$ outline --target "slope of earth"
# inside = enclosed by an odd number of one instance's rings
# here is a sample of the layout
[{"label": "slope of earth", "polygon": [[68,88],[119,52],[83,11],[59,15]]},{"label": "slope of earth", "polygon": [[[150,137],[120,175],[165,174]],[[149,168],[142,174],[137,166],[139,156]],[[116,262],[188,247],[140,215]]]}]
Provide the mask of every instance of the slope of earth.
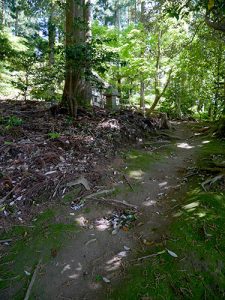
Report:
[{"label": "slope of earth", "polygon": [[[162,142],[158,139],[150,142],[135,150],[130,150],[122,154],[120,158],[115,159],[111,167],[107,171],[108,176],[114,174],[114,180],[118,184],[107,188],[108,197],[98,193],[89,198],[83,197],[82,203],[75,204],[76,210],[71,210],[67,202],[75,198],[76,190],[66,195],[53,213],[54,222],[47,220],[36,220],[41,227],[33,223],[34,228],[22,230],[22,238],[28,236],[26,247],[11,249],[15,252],[4,259],[5,270],[18,266],[15,272],[10,273],[12,277],[5,278],[6,282],[12,285],[2,284],[2,298],[7,299],[11,297],[15,299],[21,299],[26,292],[32,275],[39,260],[37,276],[31,292],[34,299],[99,299],[106,285],[113,286],[121,275],[126,261],[134,259],[140,250],[144,251],[154,241],[161,242],[162,233],[171,221],[169,210],[177,203],[168,201],[176,191],[182,191],[185,184],[184,175],[188,169],[190,173],[195,166],[194,157],[203,140],[201,136],[195,136],[186,124],[175,124],[176,130],[172,133],[161,133],[168,138]],[[24,262],[24,256],[20,257],[22,249],[30,259]],[[55,230],[51,228],[55,223],[59,226]],[[34,245],[32,242],[34,235],[37,235]],[[39,236],[35,231],[35,228],[40,230]],[[27,250],[31,247],[32,253]],[[8,239],[9,235],[3,238]]]},{"label": "slope of earth", "polygon": [[112,158],[116,156],[118,151],[131,143],[135,144],[141,143],[158,129],[162,127],[160,117],[144,118],[140,113],[127,110],[110,113],[104,110],[84,111],[79,111],[79,118],[75,121],[67,116],[59,109],[53,106],[48,109],[45,102],[26,101],[0,101],[0,207],[0,225],[5,226],[21,224],[34,218],[40,210],[46,207],[46,198],[48,203],[53,202],[58,196],[62,196],[69,188],[67,184],[82,175],[90,182],[92,191],[99,185],[107,185],[111,180],[104,172],[105,167]]},{"label": "slope of earth", "polygon": [[[80,198],[80,188],[76,184],[59,199],[59,203],[43,213],[28,226],[15,226],[16,231],[7,231],[1,238],[6,241],[3,247],[12,239],[17,238],[17,242],[5,252],[1,261],[0,284],[0,293],[1,299],[23,299],[27,292],[31,299],[96,299],[107,298],[116,299],[152,299],[148,295],[148,284],[144,282],[146,289],[139,285],[140,277],[131,276],[137,280],[131,283],[133,289],[129,289],[130,283],[125,277],[128,264],[141,264],[144,256],[155,254],[164,255],[168,246],[172,258],[174,247],[166,245],[170,239],[167,235],[167,229],[174,219],[174,211],[181,205],[179,200],[188,188],[187,180],[196,174],[196,157],[206,142],[205,137],[195,131],[202,127],[195,124],[193,133],[190,125],[176,123],[174,132],[161,132],[160,136],[165,139],[153,138],[147,142],[140,144],[138,148],[121,153],[104,172],[105,176],[109,179],[107,186],[98,186],[97,192],[89,190],[88,181],[83,176],[81,185],[86,186],[87,190]],[[118,291],[116,287],[119,281],[124,282]],[[140,270],[142,278],[146,278]],[[74,200],[71,207],[70,200]],[[129,295],[128,290],[133,290]]]}]

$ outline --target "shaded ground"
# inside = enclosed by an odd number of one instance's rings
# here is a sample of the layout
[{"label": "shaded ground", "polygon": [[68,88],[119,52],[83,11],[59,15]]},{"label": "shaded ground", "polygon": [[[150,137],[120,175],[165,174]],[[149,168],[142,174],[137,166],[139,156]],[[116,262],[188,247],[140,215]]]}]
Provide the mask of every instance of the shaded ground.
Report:
[{"label": "shaded ground", "polygon": [[[126,285],[124,267],[127,268],[127,264],[140,264],[141,260],[136,259],[141,256],[152,254],[152,247],[158,247],[157,251],[165,251],[167,239],[167,229],[174,217],[174,213],[180,205],[180,201],[187,188],[187,180],[196,174],[196,156],[206,141],[205,137],[196,135],[187,124],[175,124],[175,132],[164,133],[164,139],[153,138],[146,143],[142,143],[138,149],[126,152],[115,160],[107,170],[106,174],[113,179],[107,186],[107,190],[115,188],[107,197],[96,195],[89,199],[75,204],[82,204],[79,210],[71,210],[69,203],[77,198],[77,188],[69,191],[55,208],[51,216],[42,213],[42,218],[31,224],[37,229],[22,228],[21,240],[25,239],[26,244],[13,249],[11,257],[3,257],[4,271],[8,270],[8,274],[3,276],[0,285],[2,289],[0,293],[2,299],[22,299],[25,293],[32,274],[38,261],[42,256],[42,261],[32,292],[32,299],[105,299],[107,294],[110,299],[141,299],[150,295],[145,290],[147,286],[138,289],[135,285],[140,281],[139,276],[136,282],[128,283],[129,291],[132,284],[134,292],[130,294],[126,292]],[[27,252],[35,235],[37,237],[31,254],[29,250],[26,255],[33,258],[24,261],[21,250]],[[121,280],[125,283],[118,290],[111,291]],[[173,247],[168,247],[170,251],[175,251]],[[5,237],[10,237],[10,232]],[[53,241],[49,243],[49,237]],[[16,272],[13,266],[17,266]],[[105,186],[99,189],[104,190]],[[133,274],[131,278],[136,278]]]},{"label": "shaded ground", "polygon": [[198,156],[196,160],[196,167],[185,175],[187,183],[181,190],[172,195],[171,202],[176,201],[177,204],[171,207],[171,223],[161,236],[161,242],[157,244],[154,240],[144,252],[138,254],[135,261],[129,263],[126,272],[123,273],[123,280],[113,290],[109,290],[106,299],[140,299],[144,300],[155,299],[224,299],[225,295],[225,259],[224,255],[225,251],[224,232],[225,220],[224,216],[225,194],[225,172],[224,168],[225,160],[225,142],[208,137],[202,141],[202,146],[198,151]]},{"label": "shaded ground", "polygon": [[0,205],[5,207],[0,212],[0,224],[5,226],[9,223],[16,224],[21,224],[33,218],[42,208],[42,203],[51,200],[63,195],[71,189],[66,184],[75,180],[78,176],[83,175],[89,180],[92,190],[99,190],[95,186],[111,184],[112,180],[108,173],[104,175],[105,167],[121,148],[125,148],[131,143],[143,143],[144,139],[162,127],[160,117],[155,117],[146,119],[140,113],[129,111],[123,111],[111,113],[101,110],[91,111],[80,111],[77,122],[64,115],[54,106],[49,110],[46,103],[38,102],[0,101]]},{"label": "shaded ground", "polygon": [[[189,149],[187,140],[182,138],[189,138],[192,134],[185,126],[179,124],[176,133],[177,141],[172,143],[168,142],[155,153],[144,151],[132,151],[127,154],[127,159],[125,165],[127,165],[126,173],[133,187],[134,191],[130,190],[125,181],[125,192],[123,186],[121,191],[114,195],[108,197],[107,200],[110,204],[110,199],[124,200],[129,203],[138,206],[137,219],[133,228],[128,229],[124,228],[120,229],[117,234],[112,235],[112,229],[107,223],[105,217],[112,214],[114,210],[109,206],[103,206],[98,203],[87,203],[90,210],[88,214],[82,211],[76,214],[73,218],[77,220],[85,220],[84,229],[60,252],[55,261],[51,261],[44,269],[46,274],[41,277],[34,290],[34,295],[39,299],[62,297],[74,299],[99,299],[102,293],[101,289],[105,284],[104,279],[110,280],[111,284],[116,281],[120,273],[127,258],[133,257],[137,250],[141,247],[142,251],[153,240],[161,239],[161,233],[170,221],[168,211],[170,205],[167,200],[167,196],[177,190],[181,190],[183,183],[183,178],[179,176],[185,172],[185,167],[190,166],[194,164],[192,157],[195,152],[195,148],[199,143],[199,141],[192,142]],[[45,296],[41,291],[45,290]],[[48,281],[51,277],[51,283]]]}]

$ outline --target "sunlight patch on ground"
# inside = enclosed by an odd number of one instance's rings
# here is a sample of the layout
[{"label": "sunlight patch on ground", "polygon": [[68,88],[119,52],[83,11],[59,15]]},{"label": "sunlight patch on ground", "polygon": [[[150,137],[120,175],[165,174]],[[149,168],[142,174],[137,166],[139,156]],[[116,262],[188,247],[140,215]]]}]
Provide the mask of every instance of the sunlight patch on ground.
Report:
[{"label": "sunlight patch on ground", "polygon": [[69,276],[67,277],[71,279],[75,279],[79,278],[79,274],[75,274],[77,273],[73,274]]},{"label": "sunlight patch on ground", "polygon": [[175,217],[179,217],[184,214],[182,213],[184,212],[179,211],[181,212],[178,212],[172,215]]},{"label": "sunlight patch on ground", "polygon": [[71,269],[71,267],[68,263],[63,269],[61,272],[61,274],[62,274],[67,271]]},{"label": "sunlight patch on ground", "polygon": [[143,205],[148,207],[156,204],[156,201],[154,200],[150,200],[146,199],[143,203]]},{"label": "sunlight patch on ground", "polygon": [[199,201],[195,201],[197,202],[193,202],[182,207],[185,209],[188,210],[198,207],[200,205]]},{"label": "sunlight patch on ground", "polygon": [[193,146],[192,146],[187,143],[177,143],[177,147],[179,148],[186,149],[191,149],[195,147]]},{"label": "sunlight patch on ground", "polygon": [[133,170],[135,171],[130,171],[129,174],[130,177],[137,180],[141,180],[144,174],[145,173],[141,170]]},{"label": "sunlight patch on ground", "polygon": [[202,218],[206,216],[206,212],[200,212],[196,214],[198,217]]},{"label": "sunlight patch on ground", "polygon": [[104,231],[108,229],[109,227],[110,229],[110,223],[107,219],[103,218],[100,218],[102,219],[96,220],[96,226],[95,224],[96,229],[100,231]]},{"label": "sunlight patch on ground", "polygon": [[[68,278],[72,279],[76,279],[79,278],[80,274],[79,273],[75,273],[73,274],[68,276]],[[79,272],[81,272],[83,268],[82,267],[81,263],[79,261],[78,266],[75,270]]]},{"label": "sunlight patch on ground", "polygon": [[126,257],[127,255],[127,251],[121,251],[106,263],[108,265],[105,267],[106,271],[112,271],[117,270],[120,266],[122,262],[122,259]]},{"label": "sunlight patch on ground", "polygon": [[80,225],[81,227],[85,227],[87,225],[88,221],[85,217],[81,216],[80,216],[75,219],[79,226]]},{"label": "sunlight patch on ground", "polygon": [[159,183],[159,187],[161,188],[166,186],[168,183],[169,182],[164,181],[166,182]]},{"label": "sunlight patch on ground", "polygon": [[113,119],[109,119],[111,120],[104,121],[100,123],[97,127],[98,128],[108,128],[118,130],[120,130],[120,126],[121,127],[118,121],[119,120]]}]

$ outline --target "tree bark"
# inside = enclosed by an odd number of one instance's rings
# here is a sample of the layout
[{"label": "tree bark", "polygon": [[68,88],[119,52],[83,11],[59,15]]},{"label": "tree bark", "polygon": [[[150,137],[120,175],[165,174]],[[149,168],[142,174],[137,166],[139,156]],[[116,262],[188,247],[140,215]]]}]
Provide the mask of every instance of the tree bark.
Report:
[{"label": "tree bark", "polygon": [[76,118],[77,116],[77,109],[79,104],[84,102],[86,96],[85,92],[86,92],[85,76],[84,75],[85,71],[85,67],[87,67],[86,56],[86,40],[88,24],[87,16],[89,15],[86,11],[86,4],[85,0],[67,0],[66,3],[66,69],[64,90],[61,105],[67,107],[70,115]]},{"label": "tree bark", "polygon": [[161,98],[164,94],[170,82],[172,72],[172,68],[169,72],[166,83],[165,84],[163,88],[162,92],[159,92],[159,89],[157,89],[158,91],[156,95],[155,94],[155,99],[153,103],[148,112],[148,113],[152,113],[152,112],[155,108],[159,102]]},{"label": "tree bark", "polygon": [[55,8],[53,3],[51,3],[50,6],[50,10],[48,22],[48,33],[49,51],[49,64],[50,66],[54,65],[55,61],[55,48],[56,30],[56,26],[54,20],[54,18]]},{"label": "tree bark", "polygon": [[214,29],[215,30],[220,31],[225,33],[225,24],[224,20],[223,22],[214,22],[210,20],[209,16],[205,16],[205,21],[206,23],[209,27]]},{"label": "tree bark", "polygon": [[141,12],[140,21],[143,25],[145,22],[145,1],[143,0],[141,3]]},{"label": "tree bark", "polygon": [[19,27],[18,29],[19,25],[19,11],[18,7],[16,7],[15,18],[15,36],[18,36]]},{"label": "tree bark", "polygon": [[115,11],[115,26],[120,30],[121,25],[120,22],[120,0],[117,0],[115,6],[116,4]]},{"label": "tree bark", "polygon": [[220,81],[220,71],[222,56],[222,49],[221,44],[218,50],[217,64],[216,77],[216,84],[215,99],[213,113],[213,120],[216,120],[217,116],[218,108],[219,97],[220,83],[219,85]]},{"label": "tree bark", "polygon": [[151,114],[159,102],[161,98],[164,94],[170,82],[171,75],[172,73],[172,69],[169,70],[168,76],[165,84],[161,92],[160,91],[160,77],[159,79],[160,73],[160,68],[161,50],[161,43],[162,31],[160,31],[158,37],[157,47],[156,64],[155,83],[154,81],[155,91],[155,98],[153,103],[148,111],[148,114]]},{"label": "tree bark", "polygon": [[141,80],[140,85],[140,108],[143,112],[144,114],[145,110],[145,85],[143,80]]},{"label": "tree bark", "polygon": [[1,13],[0,20],[0,24],[3,28],[4,25],[5,15],[5,0],[1,0]]}]

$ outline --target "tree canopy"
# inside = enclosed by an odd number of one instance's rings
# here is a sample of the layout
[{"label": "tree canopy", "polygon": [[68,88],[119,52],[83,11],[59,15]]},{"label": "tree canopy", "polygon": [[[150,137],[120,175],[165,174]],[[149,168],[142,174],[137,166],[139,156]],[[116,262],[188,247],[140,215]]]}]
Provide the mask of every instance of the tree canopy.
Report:
[{"label": "tree canopy", "polygon": [[225,4],[223,0],[175,1],[99,0],[94,1],[82,0],[77,1],[35,0],[4,0],[1,6],[1,28],[0,71],[1,81],[0,92],[2,98],[13,98],[36,99],[47,101],[59,102],[66,107],[71,115],[76,116],[78,107],[87,107],[91,105],[93,96],[93,90],[98,84],[95,74],[112,89],[116,90],[121,106],[133,106],[140,109],[145,113],[152,113],[156,110],[166,112],[173,117],[197,116],[215,119],[219,118],[224,111],[225,93],[224,57],[225,53]]}]

